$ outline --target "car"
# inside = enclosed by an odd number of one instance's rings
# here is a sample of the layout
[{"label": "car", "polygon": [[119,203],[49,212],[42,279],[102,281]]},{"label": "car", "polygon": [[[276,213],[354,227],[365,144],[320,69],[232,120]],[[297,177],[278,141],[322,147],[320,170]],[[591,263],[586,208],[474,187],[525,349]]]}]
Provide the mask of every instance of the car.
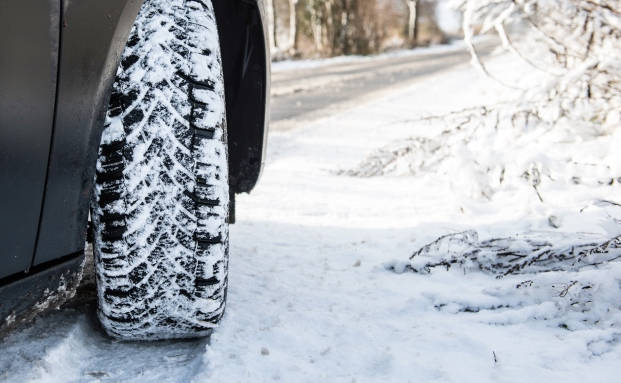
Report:
[{"label": "car", "polygon": [[97,288],[98,316],[105,332],[118,339],[145,340],[207,336],[216,327],[224,312],[227,287],[228,251],[228,225],[235,220],[235,194],[251,192],[260,176],[265,156],[269,111],[270,59],[264,0],[4,0],[0,7],[0,333],[71,295],[84,269],[87,232],[91,232]]}]

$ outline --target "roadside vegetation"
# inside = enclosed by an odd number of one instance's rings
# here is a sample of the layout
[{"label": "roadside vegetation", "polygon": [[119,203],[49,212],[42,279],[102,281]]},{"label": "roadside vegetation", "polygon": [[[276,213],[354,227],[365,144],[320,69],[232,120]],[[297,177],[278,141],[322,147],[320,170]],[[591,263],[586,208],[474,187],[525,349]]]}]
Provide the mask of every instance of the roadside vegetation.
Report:
[{"label": "roadside vegetation", "polygon": [[433,0],[267,0],[272,50],[274,59],[320,57],[329,57],[343,55],[367,55],[402,48],[411,48],[446,42],[450,38],[460,35],[457,31],[442,29],[438,21],[439,17],[458,19],[460,14],[443,6],[445,2]]},{"label": "roadside vegetation", "polygon": [[[513,101],[479,106],[440,115],[425,116],[411,123],[436,133],[398,140],[370,155],[356,167],[342,172],[350,176],[371,177],[391,175],[424,177],[430,176],[450,182],[457,196],[480,206],[464,214],[484,214],[495,205],[510,204],[522,211],[522,219],[509,224],[504,222],[484,228],[470,227],[464,231],[444,234],[415,251],[407,262],[386,265],[390,271],[426,274],[456,269],[463,273],[482,272],[500,278],[517,275],[512,293],[518,303],[467,306],[470,312],[518,307],[528,300],[553,303],[553,310],[540,316],[544,319],[559,318],[549,323],[572,330],[591,326],[613,328],[620,325],[618,263],[621,258],[621,201],[618,196],[621,179],[621,156],[618,149],[621,142],[621,9],[618,2],[599,0],[499,0],[465,0],[455,4],[463,11],[463,32],[475,65],[485,75],[517,95]],[[487,33],[497,33],[507,58],[503,66],[491,68],[478,55],[473,36]],[[522,77],[513,76],[514,66],[527,67]]]}]

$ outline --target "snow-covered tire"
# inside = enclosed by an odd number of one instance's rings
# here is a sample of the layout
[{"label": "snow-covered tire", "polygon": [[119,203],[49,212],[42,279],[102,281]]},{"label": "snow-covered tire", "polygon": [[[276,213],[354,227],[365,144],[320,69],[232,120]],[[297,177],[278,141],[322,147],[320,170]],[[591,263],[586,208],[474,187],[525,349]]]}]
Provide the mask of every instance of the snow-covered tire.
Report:
[{"label": "snow-covered tire", "polygon": [[98,294],[98,316],[106,332],[115,338],[143,340],[205,336],[217,325],[224,311],[227,283],[228,253],[228,208],[229,200],[224,91],[219,42],[211,0],[145,0],[129,37],[114,84],[98,158],[92,213]]}]

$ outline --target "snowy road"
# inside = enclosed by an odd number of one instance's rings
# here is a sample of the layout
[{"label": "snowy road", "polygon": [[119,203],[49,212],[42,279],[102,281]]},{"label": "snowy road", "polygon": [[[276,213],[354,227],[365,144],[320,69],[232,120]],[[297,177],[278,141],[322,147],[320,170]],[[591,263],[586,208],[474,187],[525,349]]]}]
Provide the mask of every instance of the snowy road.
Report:
[{"label": "snowy road", "polygon": [[[319,118],[297,111],[288,122],[284,101],[296,103],[319,88],[327,96],[326,86],[285,91],[297,72],[284,66],[276,70],[275,118],[282,128],[272,131],[266,169],[255,193],[238,197],[238,223],[232,228],[229,303],[223,323],[210,340],[148,343],[121,343],[106,338],[98,328],[90,305],[52,313],[0,342],[0,381],[13,382],[338,382],[615,382],[621,371],[620,314],[607,303],[619,301],[618,281],[609,277],[621,274],[619,263],[582,273],[554,272],[539,276],[515,275],[499,279],[492,275],[451,270],[428,275],[388,271],[387,266],[405,263],[414,251],[441,235],[474,227],[486,234],[511,229],[549,230],[549,206],[542,207],[533,190],[501,192],[490,201],[473,200],[468,193],[472,182],[442,178],[436,170],[410,175],[359,177],[344,175],[341,170],[354,169],[374,151],[412,136],[431,137],[439,133],[432,125],[420,123],[421,117],[481,105],[496,104],[514,97],[514,93],[479,75],[467,63],[452,65],[464,57],[462,53],[442,54],[436,58],[445,64],[434,66],[431,57],[419,60],[442,71],[430,70],[394,88],[383,88],[373,97],[355,98],[354,105],[343,105]],[[601,281],[588,289],[604,300],[592,306],[598,311],[584,321],[580,312],[565,311],[564,298],[574,293],[556,293],[557,287],[516,290],[516,286],[534,285],[585,279]],[[602,218],[595,210],[571,222],[571,214],[595,193],[585,185],[580,194],[555,194],[568,213],[560,216],[570,232],[575,221],[584,226]],[[507,68],[506,56],[495,57],[489,68]],[[597,189],[598,197],[612,199],[619,189]],[[542,184],[540,193],[546,198],[553,191]],[[371,65],[367,60],[335,67]],[[620,214],[612,208],[606,214]]]},{"label": "snowy road", "polygon": [[[400,51],[369,58],[338,58],[320,61],[294,62],[281,62],[274,64],[272,76],[272,92],[271,129],[276,130],[292,128],[316,119],[394,91],[434,74],[440,73],[470,60],[470,56],[463,43],[457,42],[451,45],[422,48],[416,51]],[[482,39],[478,45],[479,52],[485,57],[499,43],[493,39]]]}]

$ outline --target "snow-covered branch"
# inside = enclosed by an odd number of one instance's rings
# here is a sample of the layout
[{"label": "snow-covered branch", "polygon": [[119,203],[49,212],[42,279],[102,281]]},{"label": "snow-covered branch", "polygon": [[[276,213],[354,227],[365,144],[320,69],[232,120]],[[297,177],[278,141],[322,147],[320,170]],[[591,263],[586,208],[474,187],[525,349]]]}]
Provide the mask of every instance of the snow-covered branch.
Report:
[{"label": "snow-covered branch", "polygon": [[583,121],[590,121],[603,126],[618,124],[621,105],[621,4],[617,1],[595,0],[461,0],[457,4],[464,12],[463,30],[475,63],[486,73],[493,77],[497,77],[486,68],[477,54],[472,38],[477,34],[495,30],[503,41],[504,47],[535,68],[553,75],[535,89],[530,89],[529,96],[546,100],[561,107],[565,115]]}]

